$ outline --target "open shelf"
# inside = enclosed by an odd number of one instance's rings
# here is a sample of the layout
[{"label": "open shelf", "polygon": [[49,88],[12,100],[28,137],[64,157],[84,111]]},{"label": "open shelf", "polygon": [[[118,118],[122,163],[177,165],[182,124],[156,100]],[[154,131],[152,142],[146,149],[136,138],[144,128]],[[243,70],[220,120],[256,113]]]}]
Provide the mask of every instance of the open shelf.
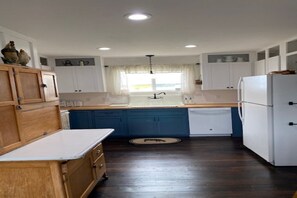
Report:
[{"label": "open shelf", "polygon": [[[55,59],[55,62],[56,66],[94,66],[95,64],[95,59],[93,58],[72,58],[66,59],[68,58],[64,58],[62,59]],[[81,63],[82,61],[82,65]]]},{"label": "open shelf", "polygon": [[266,58],[265,53],[265,51],[261,51],[257,53],[257,61],[264,60]]},{"label": "open shelf", "polygon": [[278,46],[276,46],[268,49],[269,57],[269,58],[277,56],[281,55],[280,54],[280,47]]},{"label": "open shelf", "polygon": [[230,62],[228,63],[233,62],[249,62],[249,54],[217,54],[215,55],[208,55],[208,63],[213,63]]},{"label": "open shelf", "polygon": [[295,39],[295,40],[287,42],[287,53],[297,52],[297,39]]}]

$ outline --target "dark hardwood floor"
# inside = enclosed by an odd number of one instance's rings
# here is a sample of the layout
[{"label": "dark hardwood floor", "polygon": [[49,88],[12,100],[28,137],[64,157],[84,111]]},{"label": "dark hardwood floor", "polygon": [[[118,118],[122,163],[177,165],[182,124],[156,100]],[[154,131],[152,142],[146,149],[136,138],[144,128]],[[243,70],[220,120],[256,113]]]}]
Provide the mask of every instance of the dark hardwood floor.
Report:
[{"label": "dark hardwood floor", "polygon": [[275,167],[269,164],[243,146],[241,140],[228,137],[215,137],[207,138],[199,138],[183,139],[182,143],[166,145],[130,145],[127,140],[107,140],[103,143],[109,179],[104,182],[100,182],[90,194],[90,198],[110,197],[129,198],[193,198],[235,198],[291,198],[297,189],[297,167]]}]

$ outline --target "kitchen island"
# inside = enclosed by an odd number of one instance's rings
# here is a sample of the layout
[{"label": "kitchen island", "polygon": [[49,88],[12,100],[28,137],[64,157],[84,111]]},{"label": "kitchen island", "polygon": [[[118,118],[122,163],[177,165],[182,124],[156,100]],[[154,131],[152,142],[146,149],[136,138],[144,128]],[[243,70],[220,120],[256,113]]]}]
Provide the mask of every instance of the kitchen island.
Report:
[{"label": "kitchen island", "polygon": [[56,133],[43,138],[0,156],[0,197],[54,197],[58,198],[69,197],[87,197],[98,181],[103,178],[107,178],[106,171],[105,161],[101,142],[114,131],[112,129],[93,129],[89,130],[62,130]]}]

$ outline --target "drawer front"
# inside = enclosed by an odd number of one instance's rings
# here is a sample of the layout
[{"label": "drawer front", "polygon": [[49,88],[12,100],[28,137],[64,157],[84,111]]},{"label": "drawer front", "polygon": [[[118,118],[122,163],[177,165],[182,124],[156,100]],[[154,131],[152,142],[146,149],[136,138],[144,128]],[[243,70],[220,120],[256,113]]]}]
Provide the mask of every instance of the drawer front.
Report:
[{"label": "drawer front", "polygon": [[179,115],[188,113],[186,108],[167,108],[163,109],[159,108],[161,109],[136,109],[128,110],[127,112],[128,116],[153,116],[170,115]]},{"label": "drawer front", "polygon": [[103,153],[103,148],[101,143],[97,145],[92,151],[93,162],[94,161],[96,161]]},{"label": "drawer front", "polygon": [[112,116],[122,116],[123,112],[122,110],[98,110],[94,111],[95,115],[95,116],[101,117]]},{"label": "drawer front", "polygon": [[94,162],[94,166],[93,166],[95,169],[97,181],[98,180],[106,173],[106,167],[104,155],[103,154]]}]

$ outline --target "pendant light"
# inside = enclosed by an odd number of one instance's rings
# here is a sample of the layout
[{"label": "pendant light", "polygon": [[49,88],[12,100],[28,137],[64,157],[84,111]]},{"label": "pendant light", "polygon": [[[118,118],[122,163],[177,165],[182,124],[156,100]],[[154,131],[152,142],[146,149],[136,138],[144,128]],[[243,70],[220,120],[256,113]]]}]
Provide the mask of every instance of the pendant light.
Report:
[{"label": "pendant light", "polygon": [[149,57],[149,62],[150,70],[150,74],[153,74],[152,68],[151,57],[155,56],[153,55],[146,55],[146,57]]}]

